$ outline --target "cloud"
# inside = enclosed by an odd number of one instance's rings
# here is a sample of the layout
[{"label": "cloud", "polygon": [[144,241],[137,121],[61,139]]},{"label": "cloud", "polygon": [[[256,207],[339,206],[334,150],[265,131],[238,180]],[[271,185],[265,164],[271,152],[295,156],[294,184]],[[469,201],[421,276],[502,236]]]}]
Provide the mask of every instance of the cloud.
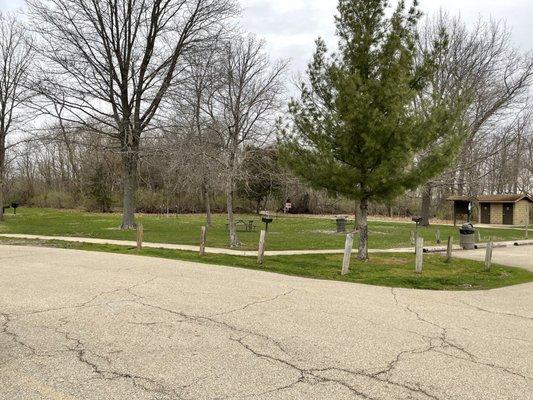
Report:
[{"label": "cloud", "polygon": [[323,37],[329,42],[334,42],[334,16],[336,9],[336,1],[310,0],[242,0],[243,14],[240,22],[246,30],[252,32],[265,39],[267,43],[267,50],[273,59],[291,60],[291,69],[295,72],[304,70],[314,51],[314,42],[319,37]]},{"label": "cloud", "polygon": [[2,11],[6,11],[18,9],[22,8],[24,5],[24,0],[0,0],[0,10]]},{"label": "cloud", "polygon": [[280,34],[293,35],[310,34],[315,36],[320,32],[329,32],[332,30],[333,16],[335,9],[334,2],[326,2],[319,0],[297,1],[285,1],[243,0],[242,2],[244,13],[242,20],[244,25],[251,29],[258,29],[265,34]]},{"label": "cloud", "polygon": [[[256,34],[267,41],[267,49],[274,59],[290,59],[292,63],[292,70],[296,73],[304,70],[314,51],[314,41],[320,36],[333,46],[335,42],[334,33],[334,16],[336,12],[337,0],[242,0],[243,13],[241,23],[245,29]],[[529,0],[470,0],[421,0],[420,7],[427,16],[438,12],[440,8],[447,11],[452,15],[461,15],[467,24],[474,24],[479,17],[506,20],[507,26],[513,31],[513,42],[519,47],[526,51],[531,50],[531,37],[533,37],[533,25],[529,23],[533,12],[533,2]]]}]

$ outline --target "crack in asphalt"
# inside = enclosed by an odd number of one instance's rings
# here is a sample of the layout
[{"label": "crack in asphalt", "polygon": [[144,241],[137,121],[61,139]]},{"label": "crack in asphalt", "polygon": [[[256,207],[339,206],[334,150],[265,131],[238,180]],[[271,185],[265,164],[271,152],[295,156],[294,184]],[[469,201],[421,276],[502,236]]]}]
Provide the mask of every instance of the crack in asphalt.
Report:
[{"label": "crack in asphalt", "polygon": [[[421,337],[440,340],[440,344],[435,345],[431,344],[425,348],[419,348],[400,352],[392,362],[383,370],[377,374],[387,373],[393,370],[396,365],[401,361],[401,357],[405,354],[422,354],[431,351],[436,352],[445,356],[500,370],[509,374],[528,380],[532,380],[532,378],[499,365],[478,360],[478,358],[464,347],[452,342],[449,338],[449,329],[427,319],[422,317],[420,313],[412,309],[412,306],[400,306],[397,295],[393,287],[391,291],[396,305],[416,316],[417,320],[430,325],[440,330],[440,336],[436,337],[430,337],[419,334]],[[462,357],[442,351],[447,348],[452,348],[467,357]],[[519,317],[523,316],[511,314],[505,314]],[[482,309],[479,311],[487,311]]]},{"label": "crack in asphalt", "polygon": [[533,320],[533,317],[529,317],[518,314],[511,313],[500,311],[486,309],[476,305],[471,304],[463,300],[457,299],[455,299],[456,301],[461,303],[465,305],[480,311],[495,315],[499,315],[513,317],[521,319],[529,320]]},{"label": "crack in asphalt", "polygon": [[177,322],[204,322],[211,323],[218,326],[223,327],[235,332],[253,335],[267,340],[284,353],[288,353],[283,347],[280,342],[263,334],[246,329],[237,327],[226,322],[218,320],[213,317],[202,315],[197,315],[187,314],[183,312],[170,309],[142,301],[138,300],[133,302],[135,303],[150,308],[169,313],[180,318]]},{"label": "crack in asphalt", "polygon": [[[291,388],[298,384],[305,382],[307,378],[311,377],[321,383],[327,382],[331,383],[335,383],[344,387],[360,397],[371,400],[376,398],[362,392],[341,379],[327,378],[316,374],[315,372],[332,371],[340,371],[352,374],[354,376],[362,377],[371,379],[403,389],[426,396],[428,399],[439,400],[441,399],[418,386],[409,385],[382,378],[377,374],[372,374],[361,371],[353,371],[345,369],[333,367],[329,367],[325,369],[312,368],[308,369],[301,368],[289,361],[264,353],[262,353],[243,343],[244,338],[252,336],[263,339],[272,344],[282,352],[287,357],[292,358],[279,342],[269,336],[234,326],[226,322],[217,320],[209,316],[200,316],[192,315],[144,302],[136,302],[139,304],[172,314],[181,318],[178,322],[184,322],[188,321],[199,322],[206,322],[214,324],[245,335],[240,338],[230,338],[228,339],[238,343],[247,350],[257,356],[272,361],[277,362],[300,372],[299,377],[289,384],[269,390],[262,394],[270,393]],[[242,396],[243,398],[261,395],[255,393],[250,395]],[[249,306],[259,303],[255,301],[248,304]],[[281,297],[281,294],[270,300]],[[247,308],[246,304],[241,309]]]},{"label": "crack in asphalt", "polygon": [[282,293],[281,293],[273,297],[261,300],[254,301],[246,304],[244,306],[232,309],[222,312],[214,314],[209,315],[210,318],[217,316],[222,316],[237,312],[242,311],[250,307],[261,304],[272,302],[278,300],[279,298],[287,296],[293,293],[297,289],[292,289],[286,292]]},{"label": "crack in asphalt", "polygon": [[244,397],[258,396],[263,394],[287,389],[304,382],[311,378],[316,382],[321,383],[332,383],[337,384],[347,389],[352,393],[365,399],[372,400],[378,400],[380,399],[362,391],[344,380],[339,378],[325,377],[319,373],[331,372],[344,373],[356,378],[363,378],[373,380],[380,383],[391,386],[424,396],[427,398],[435,400],[441,400],[440,398],[424,389],[418,384],[414,385],[405,384],[381,377],[377,375],[368,373],[362,370],[358,371],[337,367],[313,368],[302,368],[293,363],[253,349],[249,344],[244,343],[245,337],[238,339],[232,339],[243,347],[255,356],[261,358],[279,363],[298,372],[298,377],[292,383],[258,394],[252,394]]},{"label": "crack in asphalt", "polygon": [[115,369],[107,369],[101,366],[95,361],[90,359],[91,356],[105,360],[110,367],[112,363],[109,357],[102,356],[87,349],[87,347],[81,339],[72,335],[69,331],[62,330],[59,328],[55,329],[57,333],[63,334],[66,340],[73,342],[74,346],[69,346],[68,350],[74,354],[79,362],[87,366],[100,379],[111,381],[118,379],[125,379],[131,381],[133,386],[146,392],[162,395],[178,400],[184,399],[179,392],[172,389],[168,389],[165,385],[151,378],[126,372],[122,372]]},{"label": "crack in asphalt", "polygon": [[4,320],[0,326],[0,334],[3,334],[7,336],[15,343],[30,351],[30,355],[36,355],[37,353],[36,349],[23,341],[16,332],[9,329],[9,324],[14,321],[12,315],[5,313],[0,313],[0,315]]},{"label": "crack in asphalt", "polygon": [[[40,353],[33,347],[23,341],[17,333],[10,328],[10,324],[19,317],[64,310],[72,310],[109,305],[121,301],[128,301],[135,304],[170,314],[174,317],[174,323],[192,323],[213,325],[237,333],[239,337],[228,336],[227,339],[237,344],[247,352],[255,357],[283,366],[295,372],[296,376],[289,382],[262,392],[239,396],[222,397],[228,399],[254,397],[290,389],[300,384],[334,384],[342,387],[354,395],[367,400],[380,400],[359,387],[361,383],[355,385],[342,377],[323,376],[327,373],[344,374],[356,379],[368,379],[406,391],[409,398],[420,395],[432,400],[443,400],[417,383],[398,382],[392,379],[391,374],[406,356],[435,352],[446,356],[499,370],[529,380],[531,378],[498,365],[480,361],[468,349],[453,342],[449,337],[449,329],[424,317],[410,305],[401,305],[395,289],[390,288],[396,306],[415,316],[421,322],[431,326],[441,332],[436,336],[430,336],[414,331],[408,331],[424,339],[425,345],[401,351],[383,368],[375,373],[365,370],[355,371],[339,367],[307,368],[299,366],[279,341],[267,335],[234,325],[216,318],[245,310],[251,307],[275,301],[293,293],[295,288],[270,298],[248,302],[240,307],[209,315],[194,315],[150,303],[146,298],[136,293],[134,289],[154,282],[156,277],[129,286],[101,292],[84,302],[74,306],[52,308],[32,311],[24,314],[13,314],[1,313],[0,333],[5,335],[28,352],[27,356],[41,356],[50,354]],[[67,345],[67,351],[75,355],[77,361],[86,366],[98,379],[111,380],[124,379],[130,381],[134,387],[145,392],[173,399],[185,399],[183,392],[210,376],[200,377],[187,384],[170,389],[164,384],[149,377],[121,371],[113,367],[112,353],[103,356],[89,349],[87,343],[68,330],[63,329],[70,322],[64,318],[59,318],[61,324],[53,330],[64,337],[72,345]],[[129,294],[133,299],[122,299],[93,304],[98,299],[104,296],[121,292]],[[263,340],[268,344],[267,351],[261,351],[245,340],[254,338]],[[531,318],[509,313],[495,312],[464,303],[481,311],[527,319]],[[148,327],[160,324],[159,322],[140,322],[129,323]],[[276,356],[270,353],[274,349],[278,349],[283,356]],[[453,349],[457,354],[451,354],[445,349]]]},{"label": "crack in asphalt", "polygon": [[[291,383],[271,390],[267,393],[271,393],[276,391],[288,389],[301,382],[309,375],[319,382],[329,382],[339,384],[354,394],[365,399],[372,400],[379,400],[379,399],[368,395],[358,390],[344,381],[339,379],[328,378],[315,374],[313,369],[306,369],[299,367],[295,364],[286,360],[266,354],[254,349],[249,345],[243,342],[246,337],[244,337],[237,339],[230,339],[238,343],[256,357],[262,358],[282,364],[294,370],[299,374],[298,378]],[[255,396],[258,394],[252,394]]]},{"label": "crack in asphalt", "polygon": [[152,277],[152,278],[142,282],[137,283],[133,285],[126,287],[122,287],[107,291],[103,291],[93,296],[93,297],[86,301],[77,305],[60,307],[50,308],[40,310],[36,310],[28,312],[22,314],[18,314],[18,316],[26,316],[40,314],[44,313],[57,311],[78,309],[82,308],[91,307],[98,307],[104,304],[100,303],[91,305],[95,300],[106,295],[118,293],[123,291],[128,293],[137,298],[143,298],[135,293],[134,294],[132,290],[138,287],[146,285],[154,281],[159,277]]}]

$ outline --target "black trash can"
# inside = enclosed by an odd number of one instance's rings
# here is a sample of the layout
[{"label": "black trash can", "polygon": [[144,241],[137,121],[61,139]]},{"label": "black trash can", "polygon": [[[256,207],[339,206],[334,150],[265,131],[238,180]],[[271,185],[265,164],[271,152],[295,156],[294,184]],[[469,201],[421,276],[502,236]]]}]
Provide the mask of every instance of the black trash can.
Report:
[{"label": "black trash can", "polygon": [[337,233],[345,233],[346,231],[346,227],[347,219],[344,217],[337,217],[336,219]]},{"label": "black trash can", "polygon": [[475,249],[475,228],[472,223],[463,224],[459,230],[460,232],[460,246],[465,250],[471,250]]}]

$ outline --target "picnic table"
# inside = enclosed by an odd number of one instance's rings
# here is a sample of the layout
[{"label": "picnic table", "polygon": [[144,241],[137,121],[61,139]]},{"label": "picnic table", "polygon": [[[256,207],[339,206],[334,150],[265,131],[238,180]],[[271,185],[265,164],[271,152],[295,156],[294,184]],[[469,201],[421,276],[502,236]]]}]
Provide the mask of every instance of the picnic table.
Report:
[{"label": "picnic table", "polygon": [[[239,227],[246,232],[250,232],[255,231],[256,227],[257,226],[253,223],[256,221],[252,220],[244,220],[240,219],[242,220],[236,220],[235,223],[237,230],[239,230]],[[229,224],[226,224],[226,228],[228,231],[229,227]]]}]

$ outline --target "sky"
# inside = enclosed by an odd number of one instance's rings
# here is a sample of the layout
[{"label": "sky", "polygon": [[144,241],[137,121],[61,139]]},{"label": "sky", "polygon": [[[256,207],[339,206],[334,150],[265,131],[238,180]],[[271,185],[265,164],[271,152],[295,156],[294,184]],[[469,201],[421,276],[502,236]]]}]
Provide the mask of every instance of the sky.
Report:
[{"label": "sky", "polygon": [[[334,17],[337,1],[333,0],[240,0],[243,11],[241,23],[245,29],[266,40],[267,50],[273,59],[291,60],[291,72],[295,75],[303,71],[314,50],[314,42],[317,37],[321,36],[331,43],[335,43],[334,34]],[[452,15],[460,15],[467,24],[474,24],[479,17],[489,19],[504,20],[512,32],[512,39],[515,45],[525,51],[533,51],[533,0],[420,0],[420,7],[426,15],[434,14],[441,8]],[[0,0],[0,10],[6,10],[15,9],[23,6],[25,0]]]},{"label": "sky", "polygon": [[[314,42],[317,37],[321,36],[331,43],[335,43],[334,32],[334,19],[337,1],[333,0],[241,0],[243,11],[242,24],[248,30],[266,39],[268,51],[273,58],[290,59],[293,72],[303,72],[314,50]],[[426,16],[437,13],[441,8],[453,16],[459,15],[469,25],[474,24],[480,17],[486,19],[504,20],[512,32],[512,39],[515,45],[525,51],[533,51],[533,0],[419,0],[421,10]]]}]

